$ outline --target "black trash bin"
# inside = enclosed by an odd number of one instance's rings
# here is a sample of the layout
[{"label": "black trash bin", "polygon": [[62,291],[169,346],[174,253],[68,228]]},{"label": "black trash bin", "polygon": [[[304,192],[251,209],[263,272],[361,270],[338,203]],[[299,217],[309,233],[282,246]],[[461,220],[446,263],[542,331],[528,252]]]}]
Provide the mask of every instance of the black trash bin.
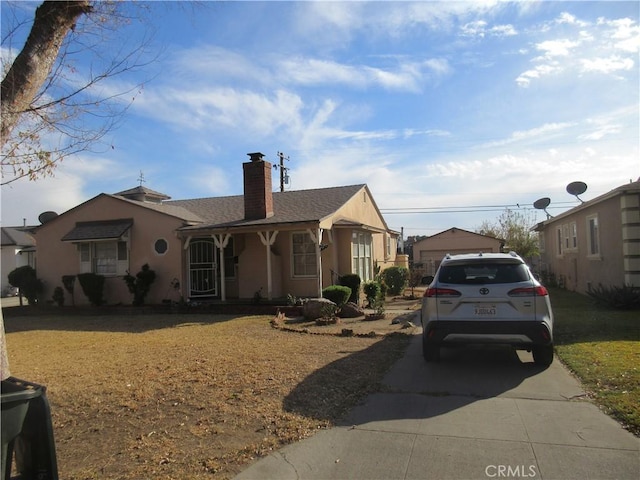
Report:
[{"label": "black trash bin", "polygon": [[20,480],[58,480],[57,463],[50,410],[45,387],[37,384],[15,378],[10,377],[1,382],[1,407],[2,469],[2,479],[7,480],[11,478],[13,454],[15,450],[16,468],[20,475]]}]

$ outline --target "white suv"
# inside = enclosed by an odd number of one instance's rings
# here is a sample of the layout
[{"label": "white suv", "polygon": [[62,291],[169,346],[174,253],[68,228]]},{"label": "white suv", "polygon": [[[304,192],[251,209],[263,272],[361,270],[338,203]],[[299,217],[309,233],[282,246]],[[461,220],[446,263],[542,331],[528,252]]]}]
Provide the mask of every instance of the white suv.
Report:
[{"label": "white suv", "polygon": [[531,350],[535,364],[547,366],[553,362],[553,315],[547,289],[536,280],[521,257],[512,252],[446,255],[423,297],[421,315],[423,331],[422,337],[424,358],[427,362],[439,360],[441,346],[460,344],[483,344],[488,343],[507,344],[519,349]]}]

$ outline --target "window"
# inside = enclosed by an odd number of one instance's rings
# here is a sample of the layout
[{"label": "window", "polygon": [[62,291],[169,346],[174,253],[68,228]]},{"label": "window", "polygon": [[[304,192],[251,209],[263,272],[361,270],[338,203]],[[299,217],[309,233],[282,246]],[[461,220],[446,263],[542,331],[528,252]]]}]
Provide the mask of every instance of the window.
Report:
[{"label": "window", "polygon": [[372,238],[371,234],[362,232],[354,232],[352,235],[352,256],[353,260],[352,269],[352,273],[358,274],[363,282],[364,282],[373,280],[372,269],[373,271],[372,258]]},{"label": "window", "polygon": [[588,256],[595,257],[600,255],[599,228],[597,215],[587,217],[587,228],[588,250]]},{"label": "window", "polygon": [[573,222],[569,224],[570,233],[570,237],[569,248],[573,249],[577,249],[577,227],[576,222]]},{"label": "window", "polygon": [[562,235],[562,231],[561,227],[558,227],[556,231],[557,233],[557,239],[556,237],[557,243],[557,256],[561,256],[563,252]]},{"label": "window", "polygon": [[93,273],[106,276],[125,275],[129,267],[128,260],[128,245],[126,241],[105,241],[101,242],[87,242],[79,244],[80,268],[80,273]]},{"label": "window", "polygon": [[316,276],[317,272],[316,246],[309,233],[300,233],[292,233],[292,252],[293,276]]},{"label": "window", "polygon": [[168,248],[168,242],[163,238],[157,240],[154,244],[154,248],[155,252],[159,255],[163,255],[167,252]]},{"label": "window", "polygon": [[563,249],[566,250],[570,248],[569,241],[569,226],[568,224],[564,224],[563,226],[562,224],[563,240]]}]

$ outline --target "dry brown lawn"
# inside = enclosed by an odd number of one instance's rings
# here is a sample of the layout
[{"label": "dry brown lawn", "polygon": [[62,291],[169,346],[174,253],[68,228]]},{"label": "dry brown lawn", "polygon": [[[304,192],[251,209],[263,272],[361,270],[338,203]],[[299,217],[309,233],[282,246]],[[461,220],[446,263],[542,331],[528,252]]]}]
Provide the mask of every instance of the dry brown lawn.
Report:
[{"label": "dry brown lawn", "polygon": [[412,333],[412,329],[402,329],[386,320],[349,323],[353,336],[313,334],[341,331],[341,326],[308,328],[306,333],[291,332],[299,326],[289,324],[285,330],[272,327],[268,316],[164,315],[141,315],[133,316],[36,316],[5,318],[12,376],[45,385],[52,411],[60,477],[69,480],[100,479],[203,479],[232,477],[253,460],[285,444],[299,440],[334,424],[367,394],[380,388],[380,379],[405,348],[410,335],[357,336],[371,331]]}]

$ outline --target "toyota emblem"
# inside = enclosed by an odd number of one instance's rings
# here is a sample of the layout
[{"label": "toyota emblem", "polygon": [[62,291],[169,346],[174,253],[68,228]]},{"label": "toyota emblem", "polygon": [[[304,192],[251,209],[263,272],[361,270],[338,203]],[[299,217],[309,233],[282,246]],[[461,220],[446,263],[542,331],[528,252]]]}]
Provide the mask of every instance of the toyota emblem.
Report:
[{"label": "toyota emblem", "polygon": [[487,288],[481,288],[479,291],[479,292],[481,295],[485,295],[489,294],[489,289]]}]

